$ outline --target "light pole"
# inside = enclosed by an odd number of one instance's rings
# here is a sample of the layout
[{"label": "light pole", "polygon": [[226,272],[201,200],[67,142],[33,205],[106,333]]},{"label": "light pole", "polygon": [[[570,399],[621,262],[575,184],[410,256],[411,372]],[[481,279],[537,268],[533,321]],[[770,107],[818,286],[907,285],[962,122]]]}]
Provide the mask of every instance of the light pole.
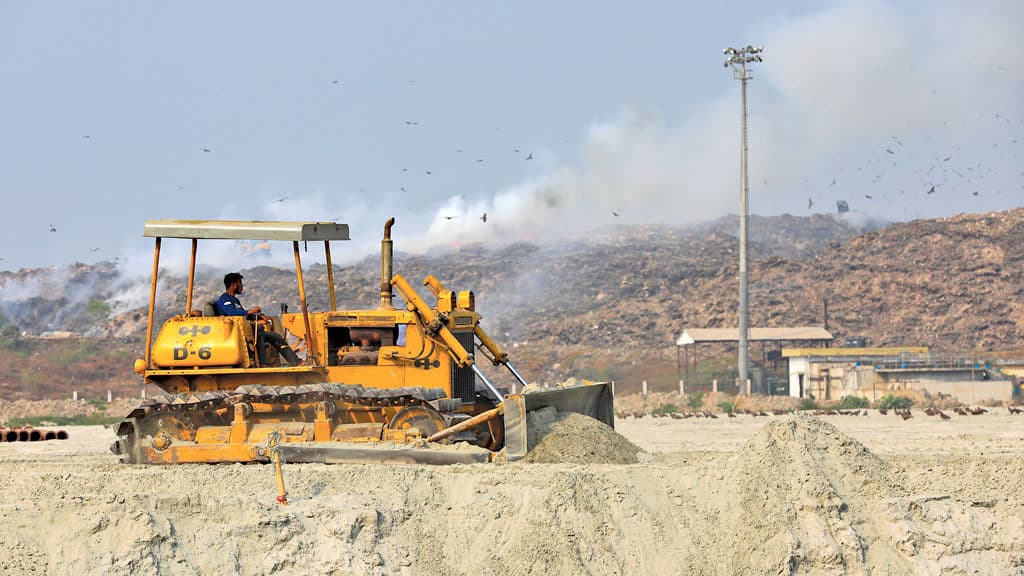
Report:
[{"label": "light pole", "polygon": [[748,221],[747,144],[747,122],[746,97],[747,81],[753,77],[746,64],[763,61],[760,54],[764,48],[749,45],[744,48],[727,48],[723,51],[727,58],[723,67],[731,67],[734,72],[734,78],[741,81],[741,104],[742,108],[741,127],[740,186],[741,189],[739,268],[739,317],[738,374],[741,390],[749,378],[748,369],[749,306],[748,295],[749,284],[747,267]]}]

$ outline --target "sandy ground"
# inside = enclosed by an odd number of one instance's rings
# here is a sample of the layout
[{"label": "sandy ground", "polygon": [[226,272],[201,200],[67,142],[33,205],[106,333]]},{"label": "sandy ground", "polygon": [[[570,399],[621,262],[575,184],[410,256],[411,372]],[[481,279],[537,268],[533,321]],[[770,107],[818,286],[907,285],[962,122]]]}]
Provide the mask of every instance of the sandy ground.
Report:
[{"label": "sandy ground", "polygon": [[277,506],[272,467],[259,465],[123,466],[106,450],[114,435],[103,427],[70,427],[70,441],[0,444],[0,480],[5,488],[0,499],[0,574],[354,574],[358,575],[545,574],[1024,574],[1024,418],[999,411],[945,421],[918,413],[908,422],[891,415],[693,419],[618,420],[617,431],[644,450],[636,464],[527,463],[441,467],[364,465],[286,465],[290,506]]}]

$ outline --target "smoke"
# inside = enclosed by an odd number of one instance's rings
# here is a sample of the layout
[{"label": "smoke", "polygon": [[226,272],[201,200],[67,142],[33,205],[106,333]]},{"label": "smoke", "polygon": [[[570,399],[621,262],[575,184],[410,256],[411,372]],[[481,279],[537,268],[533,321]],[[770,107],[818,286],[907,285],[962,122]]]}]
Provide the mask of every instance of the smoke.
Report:
[{"label": "smoke", "polygon": [[[753,24],[744,35],[765,47],[763,63],[756,66],[749,96],[751,212],[759,214],[833,212],[838,199],[849,201],[852,212],[843,217],[853,223],[948,215],[952,211],[980,211],[1010,208],[1020,202],[1019,149],[1024,65],[1012,49],[1024,34],[1024,4],[1014,0],[899,2],[888,0],[838,0],[804,16],[781,15]],[[450,195],[433,210],[401,214],[394,235],[398,252],[425,253],[434,247],[481,243],[494,247],[513,242],[554,240],[620,224],[657,223],[679,226],[739,212],[739,84],[714,61],[723,46],[708,47],[709,68],[715,68],[720,91],[675,122],[646,106],[627,106],[593,122],[569,160],[550,150],[536,150],[520,183],[503,189]],[[404,192],[389,190],[342,194],[321,190],[292,190],[258,204],[226,205],[216,217],[227,219],[302,220],[336,219],[351,226],[352,241],[332,246],[333,261],[344,266],[377,252],[384,220],[410,201]],[[199,243],[199,269],[238,270],[263,265],[292,267],[291,245],[273,242],[270,253],[249,254],[230,240]],[[126,240],[118,262],[122,277],[112,307],[117,311],[145,305],[152,262],[152,243]],[[166,238],[161,249],[161,273],[188,274],[190,242]],[[50,284],[5,285],[0,302],[10,302],[23,292],[44,294],[62,281],[58,273]],[[308,245],[300,254],[304,264],[324,263],[323,245]]]}]

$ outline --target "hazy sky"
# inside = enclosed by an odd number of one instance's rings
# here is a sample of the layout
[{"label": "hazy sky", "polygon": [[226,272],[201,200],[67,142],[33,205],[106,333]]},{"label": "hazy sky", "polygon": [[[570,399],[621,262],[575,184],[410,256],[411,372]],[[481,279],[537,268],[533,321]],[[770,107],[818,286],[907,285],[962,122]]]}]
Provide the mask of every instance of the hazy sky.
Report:
[{"label": "hazy sky", "polygon": [[760,214],[834,212],[836,200],[848,200],[854,216],[899,220],[1011,208],[1024,204],[1024,66],[1019,55],[1024,31],[1024,3],[1018,0],[734,2],[321,2],[1,2],[0,7],[0,192],[5,218],[0,230],[0,270],[119,258],[145,263],[153,243],[141,237],[143,221],[154,218],[335,219],[350,224],[354,242],[335,251],[336,259],[361,256],[378,241],[385,217],[396,215],[396,249],[416,252],[436,243],[529,239],[621,223],[686,223],[738,212],[739,84],[722,65],[724,46],[764,45],[764,58],[749,86],[751,212]]}]

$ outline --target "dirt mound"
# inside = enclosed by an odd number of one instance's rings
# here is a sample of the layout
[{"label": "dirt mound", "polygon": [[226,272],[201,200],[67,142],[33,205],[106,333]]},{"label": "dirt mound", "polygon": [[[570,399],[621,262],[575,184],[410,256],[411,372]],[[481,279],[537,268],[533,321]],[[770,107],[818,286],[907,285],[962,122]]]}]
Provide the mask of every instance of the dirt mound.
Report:
[{"label": "dirt mound", "polygon": [[[882,459],[832,425],[802,413],[770,423],[727,461],[719,483],[706,497],[711,501],[709,539],[722,557],[726,573],[843,574],[891,574],[936,573],[946,570],[967,574],[980,567],[1012,564],[1010,551],[1019,548],[1001,538],[993,540],[991,530],[982,541],[958,526],[994,526],[997,521],[991,510],[972,502],[911,492],[902,470]],[[1020,522],[1007,522],[999,532],[1016,529]]]},{"label": "dirt mound", "polygon": [[723,550],[732,550],[731,561],[738,570],[756,568],[755,572],[818,573],[870,572],[874,568],[886,573],[906,573],[909,567],[887,546],[871,546],[885,536],[886,527],[879,525],[886,501],[897,492],[889,465],[833,426],[810,416],[800,414],[783,420],[773,421],[751,439],[728,463],[722,514],[730,528],[722,537]]},{"label": "dirt mound", "polygon": [[524,460],[528,462],[543,463],[565,463],[594,464],[601,463],[624,464],[638,463],[637,455],[641,449],[603,423],[587,416],[571,412],[560,412],[550,406],[527,413],[528,453]]}]

